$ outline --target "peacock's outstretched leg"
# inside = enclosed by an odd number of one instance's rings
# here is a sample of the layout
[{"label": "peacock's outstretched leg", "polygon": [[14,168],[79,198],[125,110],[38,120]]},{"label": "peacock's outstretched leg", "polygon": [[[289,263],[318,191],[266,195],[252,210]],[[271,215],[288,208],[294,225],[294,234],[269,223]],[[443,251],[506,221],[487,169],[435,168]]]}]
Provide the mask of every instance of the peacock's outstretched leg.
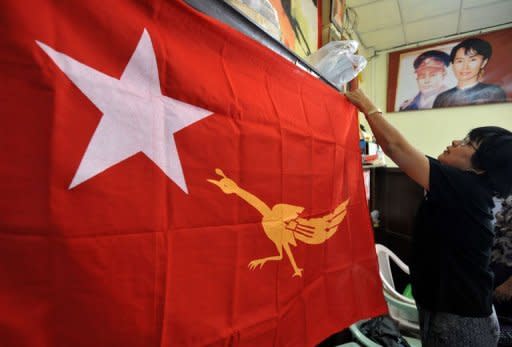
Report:
[{"label": "peacock's outstretched leg", "polygon": [[287,255],[294,270],[294,273],[292,277],[293,277],[297,276],[302,277],[303,268],[298,268],[290,248],[289,244],[285,243],[283,246]]},{"label": "peacock's outstretched leg", "polygon": [[279,253],[277,256],[272,256],[264,258],[254,260],[249,263],[248,267],[252,270],[259,266],[261,269],[267,261],[275,261],[282,260],[283,257],[282,252],[282,245],[277,246],[276,244],[277,249]]}]

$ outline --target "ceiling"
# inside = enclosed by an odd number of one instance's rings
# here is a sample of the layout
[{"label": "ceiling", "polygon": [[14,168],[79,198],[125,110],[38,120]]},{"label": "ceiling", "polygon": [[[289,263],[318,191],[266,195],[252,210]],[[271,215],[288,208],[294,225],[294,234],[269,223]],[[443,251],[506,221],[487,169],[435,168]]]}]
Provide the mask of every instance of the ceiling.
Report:
[{"label": "ceiling", "polygon": [[357,35],[362,45],[376,51],[383,51],[431,40],[440,40],[456,35],[478,31],[486,29],[512,26],[512,0],[347,0],[348,16],[352,29]]}]

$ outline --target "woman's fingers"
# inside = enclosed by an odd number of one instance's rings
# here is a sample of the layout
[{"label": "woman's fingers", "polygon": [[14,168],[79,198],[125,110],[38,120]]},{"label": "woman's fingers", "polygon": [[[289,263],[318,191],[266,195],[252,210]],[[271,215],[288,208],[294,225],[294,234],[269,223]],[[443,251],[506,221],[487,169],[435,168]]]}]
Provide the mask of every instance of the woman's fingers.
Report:
[{"label": "woman's fingers", "polygon": [[360,89],[356,89],[358,90],[348,92],[345,94],[349,101],[359,108],[360,111],[366,114],[369,110],[376,108],[373,104],[364,93]]}]

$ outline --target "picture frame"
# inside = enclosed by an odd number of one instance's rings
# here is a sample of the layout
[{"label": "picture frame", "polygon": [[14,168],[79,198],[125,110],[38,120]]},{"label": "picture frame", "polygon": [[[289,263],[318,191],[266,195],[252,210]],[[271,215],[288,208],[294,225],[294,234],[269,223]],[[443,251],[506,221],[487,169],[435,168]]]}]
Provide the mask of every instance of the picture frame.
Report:
[{"label": "picture frame", "polygon": [[439,43],[389,53],[387,112],[398,112],[460,106],[468,106],[512,101],[512,67],[509,63],[509,56],[512,51],[512,43],[509,38],[512,34],[512,27],[483,34],[469,36]]},{"label": "picture frame", "polygon": [[335,27],[338,31],[339,33],[343,33],[344,32],[343,28],[343,24],[345,19],[344,17],[346,6],[346,0],[332,0],[331,3],[331,13],[330,18],[331,22]]},{"label": "picture frame", "polygon": [[318,28],[319,18],[317,4],[311,1],[293,0],[261,0],[257,2],[252,2],[248,0],[222,0],[232,7],[274,38],[299,57],[304,58],[315,52],[318,48],[319,37],[318,36]]}]

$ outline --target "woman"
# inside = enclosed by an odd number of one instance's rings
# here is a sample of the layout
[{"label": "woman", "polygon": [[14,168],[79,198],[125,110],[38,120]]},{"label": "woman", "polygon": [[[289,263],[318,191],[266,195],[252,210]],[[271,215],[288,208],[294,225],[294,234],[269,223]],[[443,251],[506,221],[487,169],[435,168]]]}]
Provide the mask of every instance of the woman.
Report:
[{"label": "woman", "polygon": [[477,38],[468,38],[451,49],[450,60],[452,64],[452,69],[457,80],[457,86],[438,95],[435,100],[433,107],[445,107],[467,105],[501,102],[506,102],[506,95],[503,89],[496,85],[480,83],[479,81],[483,74],[484,69],[487,65],[492,54],[492,47],[487,41]]},{"label": "woman", "polygon": [[427,157],[408,143],[401,133],[386,121],[382,114],[360,90],[345,94],[365,115],[377,141],[388,156],[411,178],[422,186],[427,192],[417,214],[413,235],[411,267],[411,278],[414,296],[418,305],[423,346],[480,346],[485,347],[496,346],[500,330],[492,304],[493,277],[489,266],[491,249],[494,237],[492,223],[493,194],[497,192],[503,196],[509,195],[512,190],[512,132],[498,127],[485,127],[473,129],[464,140],[454,140],[437,159]]}]

